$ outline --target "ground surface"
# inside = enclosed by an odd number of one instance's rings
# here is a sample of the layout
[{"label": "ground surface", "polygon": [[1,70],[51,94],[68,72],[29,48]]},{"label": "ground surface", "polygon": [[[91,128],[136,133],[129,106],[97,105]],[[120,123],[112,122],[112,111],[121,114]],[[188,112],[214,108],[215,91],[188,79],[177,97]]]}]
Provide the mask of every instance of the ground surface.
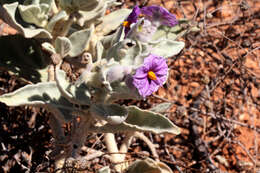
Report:
[{"label": "ground surface", "polygon": [[[170,76],[167,84],[147,100],[135,103],[144,108],[150,108],[158,103],[167,102],[172,102],[173,106],[165,115],[171,119],[175,124],[182,128],[182,134],[177,136],[169,135],[156,135],[146,134],[154,143],[158,145],[157,150],[161,161],[171,167],[174,172],[260,172],[260,105],[260,2],[256,0],[241,1],[231,0],[217,1],[213,0],[203,1],[176,1],[170,0],[132,1],[126,0],[124,6],[131,7],[136,4],[142,5],[146,3],[151,4],[163,5],[179,18],[185,17],[194,21],[193,23],[202,29],[199,33],[189,34],[180,39],[186,42],[185,49],[177,56],[169,60]],[[21,107],[11,108],[0,103],[0,172],[24,172],[28,170],[32,172],[53,172],[53,162],[48,154],[52,149],[52,138],[48,123],[48,114],[45,110],[28,107]],[[0,95],[13,91],[24,84],[0,68]],[[127,159],[131,161],[151,154],[146,144],[139,140],[137,140],[131,145]],[[106,165],[112,165],[103,156],[87,162],[86,172],[93,172]],[[107,152],[102,142],[102,135],[86,141],[85,146]],[[0,35],[15,34],[16,31],[0,21]],[[118,139],[122,138],[118,134]]]}]

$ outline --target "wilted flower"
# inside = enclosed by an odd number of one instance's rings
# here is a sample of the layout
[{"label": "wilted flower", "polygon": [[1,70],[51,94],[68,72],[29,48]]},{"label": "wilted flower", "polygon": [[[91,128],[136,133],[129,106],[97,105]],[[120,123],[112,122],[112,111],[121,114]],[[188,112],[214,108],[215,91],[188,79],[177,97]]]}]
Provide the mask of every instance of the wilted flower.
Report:
[{"label": "wilted flower", "polygon": [[136,5],[130,14],[127,18],[123,23],[123,25],[125,28],[125,35],[127,35],[127,33],[128,33],[130,29],[130,25],[134,23],[137,23],[139,15],[141,14],[141,11],[139,7],[137,6]]},{"label": "wilted flower", "polygon": [[152,37],[157,30],[157,26],[156,26],[148,20],[144,19],[140,19],[140,21],[133,26],[129,33],[128,37],[131,38],[135,38],[143,42],[147,42],[151,40],[152,38]]},{"label": "wilted flower", "polygon": [[142,97],[145,97],[150,95],[154,92],[158,90],[158,88],[164,84],[167,78],[168,71],[168,67],[164,58],[153,54],[150,54],[149,56],[144,59],[144,62],[142,66],[137,69],[135,74],[133,77],[133,85],[138,89],[139,93]]},{"label": "wilted flower", "polygon": [[175,15],[171,14],[168,10],[163,7],[154,5],[150,6],[149,6],[141,8],[141,13],[148,19],[153,23],[158,26],[161,25],[171,26],[171,27],[177,24],[178,24],[178,22]]}]

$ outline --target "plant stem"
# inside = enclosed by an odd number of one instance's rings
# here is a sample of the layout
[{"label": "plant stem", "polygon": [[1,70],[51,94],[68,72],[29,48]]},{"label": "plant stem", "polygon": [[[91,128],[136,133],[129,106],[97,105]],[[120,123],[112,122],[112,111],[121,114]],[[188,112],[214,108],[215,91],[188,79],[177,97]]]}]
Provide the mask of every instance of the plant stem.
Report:
[{"label": "plant stem", "polygon": [[[119,152],[115,138],[115,135],[112,133],[106,133],[104,136],[105,143],[108,151],[110,153],[117,153]],[[111,162],[116,163],[120,161],[121,161],[119,155],[120,154],[111,154]]]},{"label": "plant stem", "polygon": [[151,151],[153,156],[156,158],[156,161],[160,161],[158,159],[159,157],[157,152],[156,149],[155,145],[149,140],[150,139],[146,137],[143,133],[140,132],[136,132],[135,131],[134,136],[142,140],[147,144]]}]

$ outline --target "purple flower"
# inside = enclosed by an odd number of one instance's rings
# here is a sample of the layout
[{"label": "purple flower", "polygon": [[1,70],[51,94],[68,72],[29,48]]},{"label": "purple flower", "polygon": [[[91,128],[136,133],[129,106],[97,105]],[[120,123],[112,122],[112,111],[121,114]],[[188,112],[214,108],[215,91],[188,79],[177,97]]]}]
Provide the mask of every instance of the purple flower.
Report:
[{"label": "purple flower", "polygon": [[150,95],[154,92],[158,90],[158,88],[164,84],[167,78],[168,71],[168,67],[164,58],[153,54],[150,54],[149,56],[144,59],[144,62],[142,66],[137,69],[135,74],[133,77],[133,84],[138,90],[140,95],[145,98],[145,97]]},{"label": "purple flower", "polygon": [[163,7],[154,5],[150,6],[141,8],[141,13],[148,19],[152,22],[157,23],[157,22],[159,23],[156,25],[162,24],[160,25],[175,26],[177,23],[178,25],[178,22],[175,15],[171,14],[168,10]]},{"label": "purple flower", "polygon": [[125,28],[125,35],[127,35],[127,33],[128,33],[130,29],[130,25],[134,23],[137,23],[138,18],[141,13],[141,12],[140,8],[136,5],[130,14],[127,18],[123,23],[123,25]]}]

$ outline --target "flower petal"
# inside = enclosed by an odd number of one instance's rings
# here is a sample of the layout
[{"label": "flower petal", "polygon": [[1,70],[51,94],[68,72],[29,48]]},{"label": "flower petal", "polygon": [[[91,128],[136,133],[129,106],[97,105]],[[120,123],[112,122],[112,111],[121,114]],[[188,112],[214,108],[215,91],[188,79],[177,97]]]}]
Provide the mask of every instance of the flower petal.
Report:
[{"label": "flower petal", "polygon": [[147,93],[149,89],[149,82],[147,78],[145,79],[135,79],[134,77],[133,83],[134,85],[138,90],[141,96],[145,97],[147,96],[146,92]]},{"label": "flower petal", "polygon": [[163,75],[165,76],[158,76],[156,80],[154,81],[157,85],[161,86],[165,83],[167,79],[167,75]]},{"label": "flower petal", "polygon": [[153,62],[154,60],[157,56],[153,54],[149,54],[148,57],[147,56],[144,60],[144,64],[143,62],[144,66],[146,66],[147,67],[148,71],[154,68]]},{"label": "flower petal", "polygon": [[162,24],[161,25],[173,26],[177,24],[178,22],[175,15],[171,14],[168,10],[163,7],[154,5],[150,6],[144,7],[141,9],[141,13],[145,15],[149,20],[154,21],[158,21]]},{"label": "flower petal", "polygon": [[129,26],[125,27],[125,35],[127,35],[129,33],[130,29],[130,25],[134,23],[137,23],[138,18],[141,13],[141,12],[140,8],[136,5],[133,9],[129,16],[127,17],[126,21],[127,21]]},{"label": "flower petal", "polygon": [[147,78],[147,73],[148,71],[146,67],[144,66],[141,67],[137,69],[135,74],[134,77],[134,78],[139,79]]},{"label": "flower petal", "polygon": [[151,81],[149,88],[150,92],[149,90],[149,95],[150,95],[154,92],[155,92],[159,89],[160,85],[158,85],[156,81],[158,80],[153,80],[155,81]]},{"label": "flower petal", "polygon": [[140,14],[141,14],[141,9],[136,5],[133,9],[129,16],[127,17],[126,21],[130,22],[131,23],[136,23]]}]

